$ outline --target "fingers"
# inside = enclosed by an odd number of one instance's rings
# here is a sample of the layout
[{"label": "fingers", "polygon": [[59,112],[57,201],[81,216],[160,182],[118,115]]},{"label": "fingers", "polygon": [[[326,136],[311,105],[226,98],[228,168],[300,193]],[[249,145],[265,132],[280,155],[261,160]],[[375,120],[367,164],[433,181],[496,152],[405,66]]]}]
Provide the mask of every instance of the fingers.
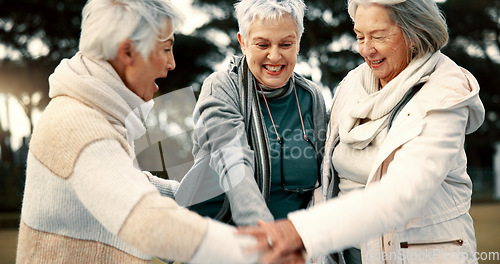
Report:
[{"label": "fingers", "polygon": [[269,254],[263,255],[265,256],[261,258],[261,262],[264,264],[276,264],[280,263],[293,264],[299,263],[301,264],[305,263],[305,260],[304,256],[301,251],[295,251],[290,253],[290,252],[283,255],[278,253],[273,250],[274,251],[270,251],[276,253],[277,254]]},{"label": "fingers", "polygon": [[238,233],[242,235],[251,235],[255,237],[257,241],[257,245],[249,250],[258,251],[261,256],[262,263],[304,263],[305,261],[302,251],[304,247],[302,240],[291,221],[285,219],[272,222],[257,221],[258,227],[242,227],[238,228]]},{"label": "fingers", "polygon": [[285,257],[283,258],[281,263],[286,264],[303,264],[305,263],[305,259],[304,256],[301,251],[296,251],[291,254],[289,254]]},{"label": "fingers", "polygon": [[238,227],[238,234],[241,235],[250,235],[256,238],[257,243],[255,246],[251,247],[245,249],[246,252],[251,253],[260,252],[258,253],[263,253],[270,250],[272,245],[271,246],[269,242],[273,243],[271,237],[263,230],[256,227]]}]

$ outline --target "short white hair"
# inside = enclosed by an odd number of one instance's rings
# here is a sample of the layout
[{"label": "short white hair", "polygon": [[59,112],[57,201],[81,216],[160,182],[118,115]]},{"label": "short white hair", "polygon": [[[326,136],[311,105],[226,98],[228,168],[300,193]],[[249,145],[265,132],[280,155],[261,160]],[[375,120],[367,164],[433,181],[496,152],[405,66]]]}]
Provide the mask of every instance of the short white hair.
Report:
[{"label": "short white hair", "polygon": [[129,39],[133,41],[137,50],[147,60],[151,52],[165,29],[166,23],[171,23],[173,31],[172,34],[181,26],[183,18],[180,13],[172,4],[169,0],[149,0],[145,1],[135,0],[89,0],[83,9],[82,14],[82,21],[79,48],[80,52],[88,58],[108,60],[115,58],[117,54],[118,46],[124,40]]},{"label": "short white hair", "polygon": [[297,26],[298,39],[300,40],[304,31],[303,19],[304,17],[306,6],[302,0],[242,0],[234,5],[238,22],[239,32],[245,40],[248,35],[250,25],[258,18],[262,20],[276,20],[280,18],[284,15],[288,15],[293,18]]}]

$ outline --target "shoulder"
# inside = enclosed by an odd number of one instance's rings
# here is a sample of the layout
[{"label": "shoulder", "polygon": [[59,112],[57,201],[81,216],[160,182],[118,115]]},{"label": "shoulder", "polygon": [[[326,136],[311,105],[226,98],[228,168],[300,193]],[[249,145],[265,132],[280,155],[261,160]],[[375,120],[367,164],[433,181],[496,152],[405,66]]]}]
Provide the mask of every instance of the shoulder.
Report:
[{"label": "shoulder", "polygon": [[230,106],[239,108],[239,89],[238,91],[240,65],[242,57],[233,56],[226,70],[218,71],[211,74],[204,80],[197,103],[197,106],[200,111],[209,107],[217,106],[224,107]]},{"label": "shoulder", "polygon": [[[459,66],[453,61],[445,55],[441,55],[441,57],[437,63],[434,70],[421,90],[416,96],[417,100],[416,101],[427,108],[434,109],[441,109],[452,108],[456,106],[472,97],[477,96],[479,89],[476,79],[464,69]],[[430,109],[421,109],[427,111]]]},{"label": "shoulder", "polygon": [[442,55],[438,62],[434,71],[430,76],[429,85],[434,85],[442,87],[447,94],[451,95],[456,94],[456,96],[463,96],[468,94],[472,91],[468,80],[461,67],[459,66],[447,56]]},{"label": "shoulder", "polygon": [[326,109],[325,106],[325,102],[323,94],[321,91],[321,89],[317,84],[310,80],[298,74],[294,73],[294,78],[297,86],[298,86],[307,91],[311,94],[311,96],[315,98],[315,101]]},{"label": "shoulder", "polygon": [[227,68],[225,70],[217,71],[209,75],[204,81],[202,87],[202,93],[205,94],[216,94],[222,92],[226,90],[236,90],[238,84],[239,78],[239,74],[241,61],[243,57],[239,56],[232,56]]},{"label": "shoulder", "polygon": [[230,97],[234,97],[237,92],[238,77],[236,73],[228,71],[220,71],[210,74],[204,81],[201,90],[199,100],[202,100],[207,97],[217,97],[221,98]]},{"label": "shoulder", "polygon": [[294,72],[294,77],[296,84],[305,89],[309,90],[314,93],[318,94],[322,92],[320,92],[320,87],[315,83],[299,74],[295,73]]},{"label": "shoulder", "polygon": [[130,151],[127,141],[118,133],[102,114],[79,101],[65,96],[60,96],[53,99],[46,108],[42,116],[35,127],[33,133],[30,143],[30,150],[38,160],[57,174],[65,178],[70,176],[73,170],[73,166],[82,150],[87,146],[92,143],[102,139],[114,139],[120,142],[123,148],[128,152]]}]

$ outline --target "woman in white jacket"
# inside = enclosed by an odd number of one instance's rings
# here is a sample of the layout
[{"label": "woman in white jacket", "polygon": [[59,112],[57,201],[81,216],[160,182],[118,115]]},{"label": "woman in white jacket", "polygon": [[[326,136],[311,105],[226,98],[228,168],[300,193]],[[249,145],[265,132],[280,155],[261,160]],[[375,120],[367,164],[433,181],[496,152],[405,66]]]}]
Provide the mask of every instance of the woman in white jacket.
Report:
[{"label": "woman in white jacket", "polygon": [[354,263],[475,263],[476,243],[472,219],[469,213],[472,190],[471,180],[466,171],[467,160],[464,148],[465,135],[474,132],[484,121],[484,108],[478,96],[479,88],[477,81],[468,71],[458,66],[439,51],[448,41],[447,26],[434,0],[349,0],[348,11],[353,20],[360,53],[366,62],[350,72],[336,89],[331,115],[323,165],[324,198],[339,197],[309,209],[289,214],[288,219],[272,223],[260,223],[261,229],[249,228],[241,232],[257,235],[261,248],[272,248],[261,260],[266,263],[279,261],[281,257],[302,247],[310,257],[328,255],[327,260],[333,261],[332,253],[339,252],[341,262]]}]

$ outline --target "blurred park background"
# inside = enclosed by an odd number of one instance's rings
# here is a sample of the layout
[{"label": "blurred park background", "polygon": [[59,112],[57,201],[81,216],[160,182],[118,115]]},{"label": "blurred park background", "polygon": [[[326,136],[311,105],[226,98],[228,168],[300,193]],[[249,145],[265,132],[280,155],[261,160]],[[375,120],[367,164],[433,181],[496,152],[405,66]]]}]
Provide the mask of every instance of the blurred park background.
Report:
[{"label": "blurred park background", "polygon": [[[23,191],[25,163],[31,131],[50,99],[48,95],[48,78],[61,59],[73,56],[78,48],[81,11],[86,0],[0,0],[0,248],[8,248],[8,252],[4,254],[0,251],[0,263],[11,263],[13,254]],[[466,138],[466,149],[469,163],[468,170],[474,185],[472,212],[477,223],[488,223],[477,227],[478,250],[500,251],[500,205],[500,60],[500,0],[438,0],[449,26],[450,38],[448,45],[441,51],[457,63],[470,71],[478,80],[481,87],[480,95],[486,109],[486,121],[480,129]],[[212,71],[224,69],[231,54],[241,54],[236,36],[238,28],[234,15],[233,0],[173,0],[186,14],[185,26],[176,36],[174,51],[177,67],[166,79],[158,80],[160,91],[157,96],[172,94],[171,100],[164,101],[166,107],[157,107],[148,120],[149,125],[162,129],[165,136],[159,140],[169,140],[158,147],[144,148],[139,157],[157,152],[164,157],[163,162],[143,166],[165,177],[180,179],[185,171],[190,166],[191,154],[190,132],[193,126],[190,116],[202,82]],[[331,91],[347,72],[364,61],[357,51],[356,41],[352,29],[352,23],[346,11],[346,0],[305,0],[308,7],[305,20],[305,28],[296,71],[306,76],[322,86],[327,103],[331,98]]]}]

